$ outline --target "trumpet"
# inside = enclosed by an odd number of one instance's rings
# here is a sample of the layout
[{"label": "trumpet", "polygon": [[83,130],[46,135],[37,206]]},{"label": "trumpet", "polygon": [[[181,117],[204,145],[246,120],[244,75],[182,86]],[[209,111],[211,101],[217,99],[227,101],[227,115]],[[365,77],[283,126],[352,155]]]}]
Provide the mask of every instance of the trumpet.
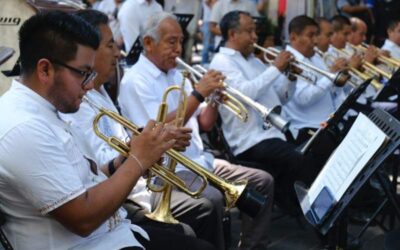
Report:
[{"label": "trumpet", "polygon": [[[394,71],[398,68],[400,67],[400,60],[396,59],[395,58],[382,55],[379,55],[378,57],[378,61],[381,63],[385,64],[386,66],[390,68]],[[365,52],[369,47],[369,45],[365,43],[361,43],[363,44],[356,46],[356,49],[362,52]],[[383,51],[379,49],[378,49],[378,51]]]},{"label": "trumpet", "polygon": [[[365,70],[369,71],[374,75],[379,76],[377,77],[382,76],[387,79],[390,80],[392,76],[392,74],[387,72],[384,70],[376,66],[369,62],[364,61],[362,65],[362,66]],[[359,51],[358,47],[351,44],[352,43],[348,43],[346,44],[356,52]]]},{"label": "trumpet", "polygon": [[[169,149],[166,153],[167,156],[186,167],[188,169],[203,179],[203,185],[197,190],[192,191],[186,186],[184,181],[173,172],[155,163],[151,168],[151,169],[155,174],[168,183],[175,186],[192,197],[197,198],[202,192],[208,183],[209,182],[222,191],[225,197],[225,203],[227,209],[231,208],[236,205],[238,209],[250,216],[255,217],[263,208],[266,204],[266,198],[256,191],[247,188],[247,181],[243,180],[234,182],[228,182],[220,177],[210,172],[195,162],[173,149]],[[93,128],[95,133],[109,145],[123,155],[127,157],[129,156],[129,146],[124,142],[113,136],[108,137],[103,133],[100,130],[98,126],[99,120],[103,117],[108,117],[119,123],[125,128],[131,131],[133,135],[138,135],[140,134],[138,126],[128,120],[117,113],[106,109],[98,105],[85,96],[83,99],[85,101],[94,108],[99,111],[93,121]]]},{"label": "trumpet", "polygon": [[[179,102],[175,117],[174,124],[177,127],[183,127],[183,119],[185,115],[186,111],[187,103],[187,97],[186,93],[184,89],[185,81],[188,77],[189,73],[185,71],[182,72],[183,77],[182,81],[181,86],[174,85],[167,88],[164,92],[162,100],[156,120],[159,122],[165,123],[168,112],[168,108],[167,99],[169,93],[176,90],[180,92],[179,98]],[[155,210],[151,213],[145,215],[149,218],[161,222],[173,224],[177,224],[180,222],[174,218],[171,212],[170,208],[170,204],[172,188],[171,184],[165,183],[160,190],[160,193],[162,190],[162,196]],[[177,164],[175,160],[169,158],[168,167],[169,171],[174,172]],[[151,182],[152,178],[150,176],[147,180],[147,185],[148,187],[152,186]],[[153,191],[156,188],[152,188]]]},{"label": "trumpet", "polygon": [[[319,68],[313,65],[298,60],[294,60],[296,61],[291,62],[291,65],[296,67],[304,72],[309,72],[327,77],[330,80],[336,85],[342,86],[349,80],[349,76],[346,71],[341,71],[337,73],[332,73],[322,70]],[[254,47],[260,50],[266,54],[273,55],[271,56],[277,57],[280,52],[280,50],[271,47],[267,48],[262,47],[257,44],[254,44]],[[294,74],[297,76],[306,79],[307,81],[311,81],[311,83],[314,83],[314,80],[313,80],[308,76],[303,75],[299,74]]]},{"label": "trumpet", "polygon": [[[281,112],[281,106],[276,106],[271,109],[269,109],[257,102],[253,100],[239,91],[235,89],[223,82],[224,88],[225,90],[223,94],[233,98],[233,95],[238,97],[241,101],[249,106],[258,112],[267,127],[275,126],[275,127],[284,133],[287,133],[290,123],[285,120],[279,115]],[[176,58],[177,63],[182,66],[197,77],[200,78],[208,71],[199,65],[197,69],[189,65],[179,58]],[[236,102],[240,102],[239,100]]]},{"label": "trumpet", "polygon": [[[348,58],[350,56],[344,50],[340,50],[332,46],[331,47],[335,52],[335,53],[339,55],[340,56],[336,57],[328,53],[325,53],[320,50],[316,47],[314,49],[315,52],[322,57],[325,64],[329,66],[333,64],[334,60],[340,57]],[[352,67],[348,69],[348,74],[356,79],[357,79],[364,82],[371,78],[373,78],[373,76],[372,76]],[[376,90],[380,90],[382,88],[382,84],[379,83],[376,79],[372,79],[371,83],[370,83]],[[359,86],[359,84],[350,80],[349,81],[349,82],[353,88],[355,88]]]}]

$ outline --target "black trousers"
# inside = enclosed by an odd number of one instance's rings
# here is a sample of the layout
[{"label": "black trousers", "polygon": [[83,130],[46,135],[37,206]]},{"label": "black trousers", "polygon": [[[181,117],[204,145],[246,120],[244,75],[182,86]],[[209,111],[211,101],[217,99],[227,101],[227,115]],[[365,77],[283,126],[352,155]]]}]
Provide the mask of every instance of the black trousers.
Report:
[{"label": "black trousers", "polygon": [[[133,223],[143,227],[150,226],[179,233],[180,235],[193,236],[205,240],[216,246],[218,245],[218,235],[217,230],[219,222],[214,205],[208,200],[204,198],[194,199],[182,192],[177,190],[172,190],[170,205],[172,215],[181,223],[177,224],[170,224],[158,222],[147,218],[145,215],[146,211],[140,206],[131,201],[127,201],[124,205],[124,207],[128,212],[128,217]],[[157,205],[161,194],[153,193],[152,201],[153,207]]]},{"label": "black trousers", "polygon": [[[167,249],[182,250],[213,250],[217,249],[209,243],[203,240],[190,236],[184,235],[175,231],[150,225],[140,225],[148,234],[150,238],[150,242],[139,234],[134,232],[135,238],[144,246],[146,250],[163,250]],[[138,247],[128,247],[120,250],[142,250],[142,248]]]},{"label": "black trousers", "polygon": [[258,163],[255,167],[260,166],[274,177],[276,186],[275,199],[282,202],[288,202],[287,197],[291,203],[296,202],[297,204],[294,188],[294,182],[297,180],[301,181],[308,185],[310,185],[317,175],[321,167],[312,155],[302,155],[296,150],[296,146],[287,142],[277,138],[267,139],[260,142],[237,156],[238,160]]}]

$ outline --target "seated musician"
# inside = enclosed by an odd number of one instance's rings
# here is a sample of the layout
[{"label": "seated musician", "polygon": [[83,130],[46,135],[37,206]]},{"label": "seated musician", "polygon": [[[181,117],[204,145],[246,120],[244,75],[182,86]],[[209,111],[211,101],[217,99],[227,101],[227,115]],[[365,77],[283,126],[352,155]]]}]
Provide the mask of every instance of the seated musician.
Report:
[{"label": "seated musician", "polygon": [[400,19],[395,19],[390,22],[387,29],[387,33],[388,37],[385,41],[384,45],[382,47],[383,50],[386,50],[390,52],[390,54],[393,58],[400,59]]},{"label": "seated musician", "polygon": [[60,119],[57,112],[69,113],[78,111],[83,95],[92,88],[96,73],[93,69],[96,52],[100,42],[99,33],[88,23],[79,17],[62,12],[55,11],[33,16],[22,25],[19,35],[22,75],[20,80],[14,80],[10,90],[0,98],[0,108],[2,115],[0,119],[0,187],[0,205],[6,217],[5,233],[12,245],[17,249],[143,249],[163,249],[167,246],[172,249],[213,249],[208,243],[167,230],[151,227],[140,227],[132,224],[125,218],[126,212],[121,206],[138,180],[152,164],[159,160],[162,154],[176,143],[173,135],[160,124],[150,121],[144,128],[142,134],[130,141],[130,156],[117,167],[117,171],[108,178],[107,166],[98,167],[95,162],[95,157],[79,131],[73,128]]},{"label": "seated musician", "polygon": [[[308,133],[309,130],[315,130],[319,128],[321,123],[327,119],[336,109],[334,98],[335,86],[343,86],[334,84],[332,80],[309,69],[311,80],[306,80],[302,78],[297,78],[296,90],[291,100],[285,106],[288,114],[292,122],[292,131],[298,131],[297,143],[300,144],[306,141],[310,136]],[[308,64],[317,66],[319,62],[314,56],[314,51],[315,41],[318,31],[318,24],[312,19],[306,16],[297,16],[290,21],[289,26],[289,33],[290,45],[287,46],[287,50],[293,53],[297,60]],[[304,68],[307,72],[307,67]]]},{"label": "seated musician", "polygon": [[[330,46],[331,42],[331,38],[333,33],[333,28],[331,24],[328,19],[324,18],[317,18],[316,21],[318,24],[319,29],[316,38],[316,52],[313,57],[313,60],[316,61],[315,65],[321,69],[326,71],[335,72],[346,67],[347,65],[347,60],[343,58],[334,58],[329,56],[328,50]],[[339,107],[346,97],[346,93],[344,92],[344,88],[335,86],[333,86],[332,91],[332,95],[334,99],[334,106]]]},{"label": "seated musician", "polygon": [[[183,36],[181,28],[173,15],[163,12],[153,15],[147,22],[142,37],[144,52],[140,57],[138,62],[125,74],[121,83],[121,91],[118,99],[123,115],[139,125],[143,125],[149,119],[154,119],[157,115],[159,105],[166,87],[182,83],[182,75],[176,68],[177,64],[175,60],[181,53]],[[242,231],[239,249],[267,249],[268,235],[269,219],[271,210],[273,193],[273,178],[266,172],[232,164],[224,160],[216,159],[210,154],[204,151],[203,143],[200,137],[200,130],[210,130],[214,124],[217,117],[217,104],[212,102],[204,104],[204,98],[209,96],[213,91],[222,88],[220,81],[224,79],[221,73],[214,71],[209,71],[200,81],[194,91],[187,80],[184,88],[188,94],[187,107],[185,115],[184,126],[193,129],[190,145],[183,154],[218,176],[230,181],[247,179],[250,186],[268,198],[266,206],[253,220],[243,213],[242,220]],[[207,198],[216,206],[221,218],[224,203],[222,193],[210,184],[200,196]],[[193,173],[178,165],[176,174],[194,187],[199,186],[200,178],[194,179]],[[167,121],[174,119],[177,106],[179,93],[171,92],[167,101],[170,112],[167,116]],[[219,227],[220,244],[218,248],[223,249],[222,223]]]},{"label": "seated musician", "polygon": [[[103,85],[113,77],[115,73],[115,65],[118,59],[119,51],[114,43],[112,34],[108,25],[108,17],[104,14],[100,12],[92,10],[84,10],[76,13],[97,28],[101,35],[100,45],[96,52],[94,68],[98,75],[93,79],[94,87],[85,94],[91,100],[104,107],[115,112],[118,112],[106,91]],[[215,230],[216,218],[214,214],[213,205],[205,198],[195,199],[178,190],[173,190],[171,200],[171,208],[172,214],[178,220],[191,226],[195,232],[197,237],[215,243]],[[98,112],[86,102],[82,102],[78,112],[71,114],[61,114],[62,119],[72,123],[72,125],[80,128],[84,132],[85,140],[89,143],[95,154],[96,160],[101,164],[108,164],[108,171],[112,173],[116,171],[114,166],[120,165],[121,157],[118,157],[118,152],[94,133],[93,126],[93,120]],[[146,179],[140,178],[128,198],[129,201],[124,205],[128,212],[128,217],[133,223],[141,225],[153,224],[155,223],[143,215],[151,210],[152,203],[151,194],[146,187]],[[122,125],[114,120],[104,116],[99,122],[100,130],[109,136],[114,136],[123,141],[129,136]],[[170,132],[177,133],[177,137],[182,139],[178,140],[175,149],[182,150],[188,145],[191,130],[183,127]],[[186,230],[185,225],[163,224],[163,228],[170,228],[191,233],[191,229]],[[171,126],[166,126],[167,129],[172,129]]]},{"label": "seated musician", "polygon": [[[247,12],[233,11],[225,15],[220,24],[225,44],[215,56],[210,64],[210,68],[219,70],[227,77],[226,83],[250,98],[269,108],[285,103],[291,96],[295,88],[295,83],[290,81],[283,73],[289,64],[292,54],[286,51],[280,53],[269,68],[253,55],[253,45],[257,40],[254,21]],[[221,116],[223,133],[231,149],[238,160],[259,163],[260,167],[273,175],[276,182],[276,198],[284,208],[294,207],[295,196],[293,186],[293,181],[303,173],[310,178],[304,181],[310,182],[313,178],[311,174],[303,169],[307,166],[313,166],[311,159],[305,158],[295,150],[295,146],[285,141],[285,135],[274,127],[266,129],[260,116],[252,107],[247,107],[249,111],[249,120],[244,124],[221,106],[219,110]]]}]

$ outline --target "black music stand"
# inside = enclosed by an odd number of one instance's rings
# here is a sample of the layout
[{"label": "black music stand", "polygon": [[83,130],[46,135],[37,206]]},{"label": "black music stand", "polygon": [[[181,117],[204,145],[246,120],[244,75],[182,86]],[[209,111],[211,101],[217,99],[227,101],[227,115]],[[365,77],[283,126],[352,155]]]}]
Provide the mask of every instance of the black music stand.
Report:
[{"label": "black music stand", "polygon": [[301,150],[301,154],[306,154],[310,150],[311,146],[314,142],[318,141],[319,137],[325,132],[335,134],[335,130],[338,124],[342,121],[344,116],[352,107],[360,96],[365,90],[372,80],[370,79],[361,84],[351,92],[348,96],[342,103],[336,111],[330,117],[326,122],[326,127],[318,129],[314,135],[306,144]]},{"label": "black music stand", "polygon": [[135,64],[138,60],[141,53],[143,49],[143,47],[140,41],[139,35],[138,37],[132,46],[128,54],[125,59],[127,65],[130,66]]},{"label": "black music stand", "polygon": [[0,65],[1,65],[7,61],[14,53],[15,52],[14,49],[10,48],[11,47],[0,46]]},{"label": "black music stand", "polygon": [[[347,208],[354,197],[364,185],[377,171],[382,164],[400,145],[400,123],[388,113],[382,110],[376,109],[367,117],[373,122],[390,138],[387,143],[365,166],[358,176],[354,180],[340,200],[328,210],[327,214],[321,220],[317,221],[305,211],[303,211],[308,222],[316,228],[323,236],[329,232],[336,235],[333,244],[343,249],[346,249],[347,239]],[[394,192],[390,188],[382,179],[382,176],[378,175],[378,179],[388,199],[394,207],[400,219],[400,207],[396,197],[394,196]],[[302,183],[295,183],[295,188],[299,201],[303,201],[303,199],[307,193],[307,191]]]},{"label": "black music stand", "polygon": [[[398,69],[392,76],[391,78],[377,94],[374,98],[374,101],[388,101],[391,96],[398,95],[400,92],[400,69]],[[397,101],[395,100],[390,100],[393,101]]]},{"label": "black music stand", "polygon": [[20,58],[18,58],[14,66],[11,70],[5,70],[1,72],[7,77],[10,77],[19,76],[21,72],[20,63]]},{"label": "black music stand", "polygon": [[193,19],[194,15],[192,14],[188,14],[174,13],[174,14],[176,17],[179,24],[180,24],[183,31],[186,31],[186,29],[191,20]]}]

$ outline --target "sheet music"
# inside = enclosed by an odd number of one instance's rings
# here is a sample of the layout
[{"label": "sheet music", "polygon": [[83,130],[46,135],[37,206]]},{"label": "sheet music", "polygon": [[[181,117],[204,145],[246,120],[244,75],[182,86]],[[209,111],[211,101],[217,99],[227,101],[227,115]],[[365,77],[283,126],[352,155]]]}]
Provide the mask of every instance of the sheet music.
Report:
[{"label": "sheet music", "polygon": [[333,195],[335,200],[339,201],[342,196],[358,174],[384,143],[388,139],[385,133],[378,128],[374,123],[367,118],[364,114],[360,113],[357,118],[346,137],[331,156],[318,176],[312,185],[308,193],[309,201],[311,205],[325,185]]}]

